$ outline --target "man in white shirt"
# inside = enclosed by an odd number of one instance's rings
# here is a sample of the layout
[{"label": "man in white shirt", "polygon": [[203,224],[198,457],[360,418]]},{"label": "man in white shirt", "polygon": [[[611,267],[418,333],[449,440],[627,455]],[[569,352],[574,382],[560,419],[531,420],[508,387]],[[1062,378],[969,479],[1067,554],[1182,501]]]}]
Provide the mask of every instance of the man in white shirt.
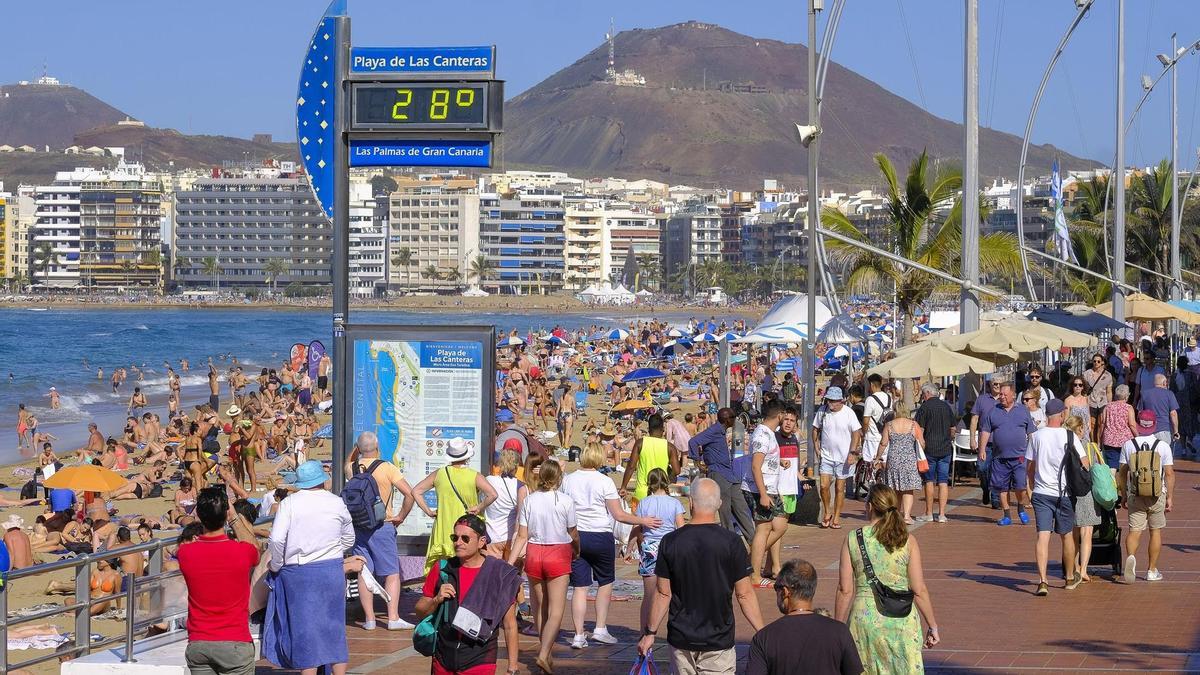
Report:
[{"label": "man in white shirt", "polygon": [[[821,526],[840,530],[840,517],[845,497],[845,481],[853,476],[859,456],[862,440],[861,425],[852,409],[845,405],[844,395],[841,387],[829,387],[825,396],[826,403],[814,418],[813,427],[815,434],[815,450],[820,459],[819,471],[820,481],[820,492],[824,514]],[[830,490],[831,482],[834,488],[832,496]]]},{"label": "man in white shirt", "polygon": [[[1052,399],[1046,404],[1047,426],[1031,434],[1026,454],[1028,483],[1032,488],[1032,500],[1037,532],[1035,555],[1039,578],[1036,595],[1048,596],[1047,572],[1050,536],[1052,531],[1061,537],[1067,583],[1065,589],[1074,590],[1082,581],[1081,573],[1076,570],[1076,551],[1073,535],[1075,498],[1070,494],[1066,484],[1066,473],[1063,466],[1068,444],[1079,457],[1085,470],[1090,466],[1084,444],[1085,440],[1075,436],[1062,426],[1065,415],[1065,406],[1060,399]],[[1090,494],[1082,497],[1090,499]]]},{"label": "man in white shirt", "polygon": [[[1126,442],[1122,449],[1117,484],[1120,495],[1128,510],[1128,533],[1126,541],[1127,556],[1123,572],[1125,583],[1132,583],[1136,578],[1136,555],[1142,532],[1149,528],[1147,581],[1159,581],[1163,578],[1157,567],[1157,559],[1162,546],[1161,533],[1166,524],[1166,513],[1171,511],[1173,505],[1174,477],[1172,452],[1169,444],[1158,438],[1154,432],[1157,425],[1157,417],[1153,410],[1146,409],[1137,413],[1139,435]],[[1159,494],[1146,496],[1138,494],[1135,471],[1138,465],[1145,463],[1143,458],[1136,457],[1143,446],[1157,453],[1160,467],[1157,483]]]},{"label": "man in white shirt", "polygon": [[784,409],[783,402],[772,398],[762,406],[763,420],[753,431],[750,439],[751,465],[743,484],[744,493],[752,511],[755,529],[751,545],[751,569],[750,578],[752,585],[760,585],[764,582],[761,575],[767,552],[786,532],[788,521],[778,489],[778,481],[781,465],[779,446],[775,434],[780,424]]},{"label": "man in white shirt", "polygon": [[868,386],[869,392],[864,402],[863,419],[862,423],[863,429],[862,453],[863,460],[869,462],[873,461],[881,440],[881,433],[880,429],[885,414],[891,410],[894,402],[892,395],[883,390],[883,381],[881,375],[873,374],[868,377]]}]

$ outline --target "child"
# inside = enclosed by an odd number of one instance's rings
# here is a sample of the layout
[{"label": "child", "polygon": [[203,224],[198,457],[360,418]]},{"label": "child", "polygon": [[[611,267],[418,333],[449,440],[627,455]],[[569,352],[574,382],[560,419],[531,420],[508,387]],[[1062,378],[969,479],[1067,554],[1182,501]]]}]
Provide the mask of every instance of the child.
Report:
[{"label": "child", "polygon": [[679,500],[669,494],[670,480],[665,472],[659,467],[650,471],[647,477],[647,496],[638,503],[636,513],[639,517],[658,517],[662,522],[662,526],[646,532],[641,526],[635,527],[633,535],[640,540],[641,560],[639,571],[644,583],[644,594],[641,606],[641,625],[643,629],[648,625],[652,601],[656,593],[657,581],[655,570],[659,545],[664,536],[684,525],[684,509]]}]

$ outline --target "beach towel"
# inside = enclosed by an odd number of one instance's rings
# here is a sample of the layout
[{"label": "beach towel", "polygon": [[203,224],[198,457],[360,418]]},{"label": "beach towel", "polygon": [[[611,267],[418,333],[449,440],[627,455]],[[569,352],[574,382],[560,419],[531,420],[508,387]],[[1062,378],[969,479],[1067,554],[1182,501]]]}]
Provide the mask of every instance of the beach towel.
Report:
[{"label": "beach towel", "polygon": [[292,669],[315,668],[348,661],[345,621],[344,576],[341,560],[327,560],[301,565],[285,565],[279,572],[268,575],[268,585],[271,591],[265,616],[262,655],[278,667]]}]

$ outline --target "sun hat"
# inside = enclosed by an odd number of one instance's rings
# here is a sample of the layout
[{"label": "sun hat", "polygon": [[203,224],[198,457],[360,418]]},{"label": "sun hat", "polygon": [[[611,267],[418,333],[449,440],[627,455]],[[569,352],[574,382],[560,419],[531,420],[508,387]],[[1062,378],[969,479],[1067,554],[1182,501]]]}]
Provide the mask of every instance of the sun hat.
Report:
[{"label": "sun hat", "polygon": [[242,411],[237,405],[233,405],[227,409],[226,414],[227,416],[232,417],[240,415]]},{"label": "sun hat", "polygon": [[1193,336],[1188,339],[1187,344],[1188,347],[1196,347],[1197,345],[1197,339]]},{"label": "sun hat", "polygon": [[473,447],[468,446],[465,440],[460,437],[456,437],[449,440],[447,444],[446,456],[453,462],[463,461],[471,458],[474,454]]},{"label": "sun hat", "polygon": [[824,398],[830,401],[840,401],[844,399],[844,395],[842,389],[839,387],[834,386],[829,388],[826,392]]},{"label": "sun hat", "polygon": [[309,460],[300,464],[295,473],[295,477],[292,483],[297,489],[308,489],[319,485],[323,485],[328,478],[321,463],[317,460]]},{"label": "sun hat", "polygon": [[24,523],[23,518],[14,514],[9,516],[7,520],[0,524],[0,529],[5,531],[16,528],[22,528]]},{"label": "sun hat", "polygon": [[1138,418],[1139,426],[1147,428],[1154,428],[1157,424],[1157,420],[1155,412],[1152,410],[1146,409],[1138,412]]}]

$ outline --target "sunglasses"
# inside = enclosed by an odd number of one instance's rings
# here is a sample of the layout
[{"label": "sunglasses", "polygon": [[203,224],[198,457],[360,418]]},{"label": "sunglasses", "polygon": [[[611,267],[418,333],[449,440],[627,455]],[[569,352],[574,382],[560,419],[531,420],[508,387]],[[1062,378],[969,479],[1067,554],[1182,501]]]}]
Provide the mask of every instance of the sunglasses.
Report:
[{"label": "sunglasses", "polygon": [[1080,382],[1077,382],[1072,384],[1072,388],[1083,388],[1084,384]]},{"label": "sunglasses", "polygon": [[1023,402],[1027,402],[1037,400],[1031,397],[1027,397],[1022,399]]},{"label": "sunglasses", "polygon": [[1043,375],[1037,374],[1033,374],[1029,375],[1030,379],[1041,379]]},{"label": "sunglasses", "polygon": [[1092,361],[1093,364],[1103,364],[1104,362],[1102,360],[1098,359]]},{"label": "sunglasses", "polygon": [[470,542],[472,538],[471,535],[462,535],[452,534],[448,536],[452,544],[461,540],[464,544]]}]

